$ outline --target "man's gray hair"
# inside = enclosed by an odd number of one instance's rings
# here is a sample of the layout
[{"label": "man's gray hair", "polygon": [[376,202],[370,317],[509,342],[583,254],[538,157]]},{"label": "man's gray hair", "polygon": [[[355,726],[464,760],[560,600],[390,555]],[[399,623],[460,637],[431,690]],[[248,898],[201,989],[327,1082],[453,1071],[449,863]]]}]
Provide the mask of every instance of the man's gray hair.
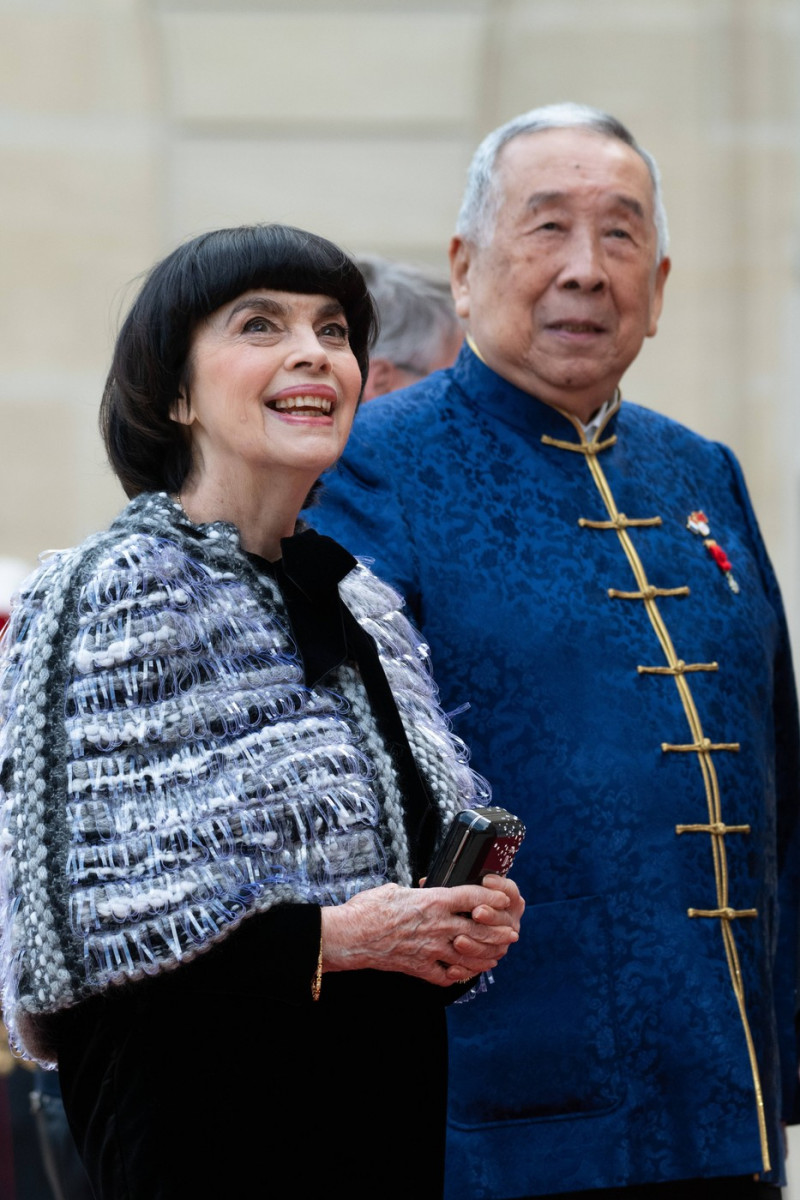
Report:
[{"label": "man's gray hair", "polygon": [[356,259],[377,309],[380,327],[378,338],[370,353],[371,358],[383,357],[401,369],[424,375],[428,374],[446,346],[462,330],[455,312],[449,281],[446,275],[429,269],[386,259],[376,255],[363,255]]},{"label": "man's gray hair", "polygon": [[475,153],[469,169],[466,188],[456,226],[456,235],[476,245],[485,244],[489,237],[502,199],[496,177],[498,156],[503,147],[516,137],[549,129],[584,128],[621,141],[632,148],[646,164],[653,185],[654,219],[657,235],[657,257],[659,262],[668,254],[669,240],[666,212],[663,201],[660,172],[654,157],[639,145],[625,125],[610,114],[589,106],[567,102],[541,107],[515,117],[486,136]]}]

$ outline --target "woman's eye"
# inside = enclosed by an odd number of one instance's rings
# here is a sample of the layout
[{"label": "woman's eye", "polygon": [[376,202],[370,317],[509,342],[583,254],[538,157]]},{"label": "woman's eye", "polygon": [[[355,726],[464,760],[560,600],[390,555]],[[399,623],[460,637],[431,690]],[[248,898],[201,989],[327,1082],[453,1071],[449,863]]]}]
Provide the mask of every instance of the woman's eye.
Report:
[{"label": "woman's eye", "polygon": [[332,322],[324,325],[320,330],[320,337],[332,338],[342,341],[347,341],[349,332],[347,326],[341,323],[336,322]]},{"label": "woman's eye", "polygon": [[246,321],[243,327],[243,332],[267,332],[273,328],[272,322],[262,316],[258,316],[250,318]]}]

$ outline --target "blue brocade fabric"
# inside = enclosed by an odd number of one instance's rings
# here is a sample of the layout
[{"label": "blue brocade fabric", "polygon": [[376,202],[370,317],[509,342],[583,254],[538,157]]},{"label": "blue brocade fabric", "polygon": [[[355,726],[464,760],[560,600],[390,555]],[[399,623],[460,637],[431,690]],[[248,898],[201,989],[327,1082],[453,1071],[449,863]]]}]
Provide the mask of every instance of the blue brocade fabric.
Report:
[{"label": "blue brocade fabric", "polygon": [[[452,1009],[447,1196],[479,1200],[764,1171],[776,1182],[782,1175],[780,1120],[796,1117],[797,1063],[794,1033],[798,923],[798,731],[792,670],[781,600],[739,468],[730,451],[627,401],[599,433],[595,458],[577,450],[582,436],[569,419],[501,379],[465,348],[453,369],[365,407],[311,522],[362,557],[403,593],[427,642],[445,710],[469,704],[454,723],[499,803],[522,815],[529,830],[514,873],[528,904],[520,940],[498,970],[489,1003]],[[702,511],[710,528],[693,532],[686,520]]]}]

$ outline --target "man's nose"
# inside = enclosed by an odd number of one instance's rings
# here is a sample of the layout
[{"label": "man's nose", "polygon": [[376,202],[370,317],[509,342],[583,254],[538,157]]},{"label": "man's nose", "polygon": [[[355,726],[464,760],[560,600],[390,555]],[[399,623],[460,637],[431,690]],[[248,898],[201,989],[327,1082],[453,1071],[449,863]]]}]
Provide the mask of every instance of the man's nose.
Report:
[{"label": "man's nose", "polygon": [[599,237],[591,230],[575,229],[566,245],[567,255],[561,274],[560,285],[565,288],[590,292],[602,291],[607,283],[607,279]]}]

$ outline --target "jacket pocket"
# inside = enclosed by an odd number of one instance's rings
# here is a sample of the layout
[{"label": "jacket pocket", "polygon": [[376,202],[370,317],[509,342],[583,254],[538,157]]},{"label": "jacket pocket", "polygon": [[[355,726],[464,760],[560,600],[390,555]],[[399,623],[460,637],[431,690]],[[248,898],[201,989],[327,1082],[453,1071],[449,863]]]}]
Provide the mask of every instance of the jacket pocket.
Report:
[{"label": "jacket pocket", "polygon": [[465,1127],[595,1113],[615,1107],[620,1100],[610,926],[606,897],[594,896],[526,908],[520,939],[497,969],[488,995],[449,1009],[450,1049],[449,1119],[452,1126]]}]

